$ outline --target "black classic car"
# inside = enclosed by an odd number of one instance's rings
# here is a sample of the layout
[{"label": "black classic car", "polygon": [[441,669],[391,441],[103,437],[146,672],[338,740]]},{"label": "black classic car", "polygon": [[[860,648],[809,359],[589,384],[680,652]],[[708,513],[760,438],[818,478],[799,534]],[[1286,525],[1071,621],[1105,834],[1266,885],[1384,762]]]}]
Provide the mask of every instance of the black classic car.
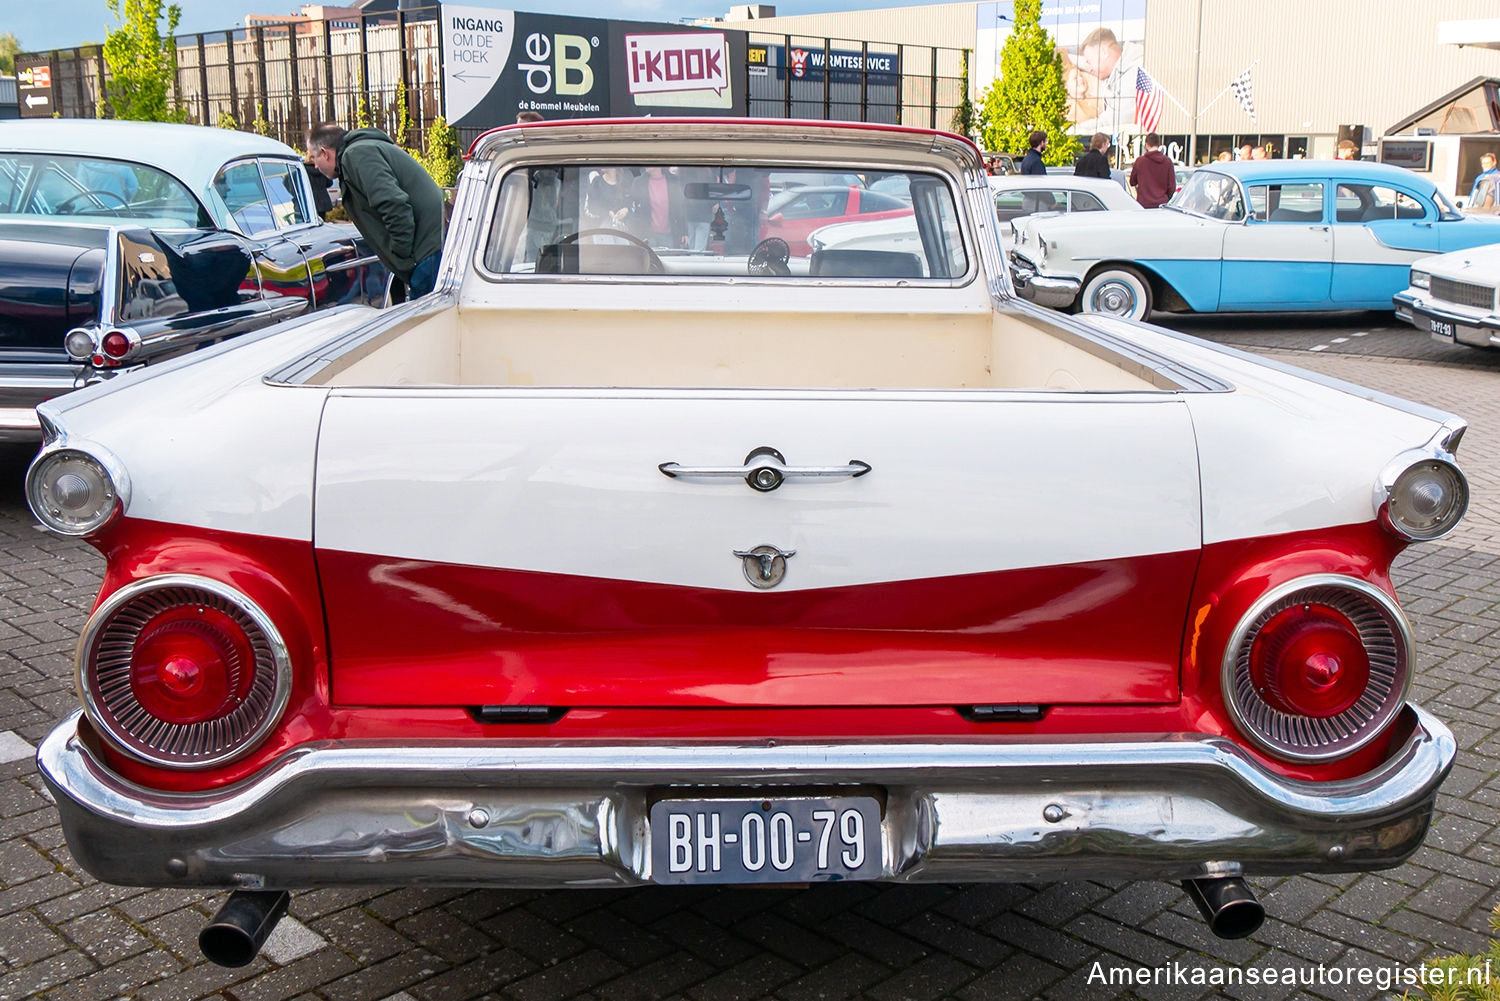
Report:
[{"label": "black classic car", "polygon": [[0,123],[0,442],[41,440],[35,404],[96,381],[306,312],[347,304],[379,305],[385,297],[386,272],[351,225],[322,222],[301,156],[283,143],[251,133],[185,125],[88,120],[39,120]]}]

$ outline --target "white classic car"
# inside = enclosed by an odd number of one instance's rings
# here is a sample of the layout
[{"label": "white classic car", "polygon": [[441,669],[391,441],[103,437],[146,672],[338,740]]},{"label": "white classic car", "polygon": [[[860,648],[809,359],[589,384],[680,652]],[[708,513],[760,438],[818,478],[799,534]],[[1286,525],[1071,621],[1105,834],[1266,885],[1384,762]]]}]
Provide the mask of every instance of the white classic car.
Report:
[{"label": "white classic car", "polygon": [[1194,171],[1166,207],[1148,214],[1043,216],[1019,221],[1011,261],[1017,290],[1030,300],[1051,307],[1143,319],[1153,308],[1174,311],[1313,311],[1385,308],[1406,283],[1409,265],[1418,257],[1500,241],[1500,218],[1461,215],[1431,183],[1403,168],[1357,161],[1269,160],[1210,164]]},{"label": "white classic car", "polygon": [[[1407,697],[1418,654],[1389,577],[1397,553],[1453,529],[1467,506],[1459,418],[1140,324],[1047,312],[1012,296],[979,150],[955,135],[870,124],[651,120],[514,125],[481,136],[465,166],[435,294],[385,311],[344,306],[42,405],[48,441],[26,477],[31,509],[49,529],[84,537],[108,556],[104,585],[78,646],[79,708],[42,742],[37,755],[74,857],[110,883],[236,890],[199,942],[217,963],[249,963],[295,888],[347,885],[598,887],[656,884],[1157,878],[1181,880],[1218,935],[1248,935],[1264,915],[1243,875],[1385,869],[1418,850],[1455,751],[1451,733]],[[784,237],[763,237],[771,172],[904,173],[911,196],[907,250],[828,245],[794,257]],[[581,190],[588,173],[644,180],[665,211],[645,235],[590,224]],[[714,222],[704,250],[670,227],[673,201]]]},{"label": "white classic car", "polygon": [[1500,287],[1500,244],[1420,258],[1414,262],[1409,273],[1410,287],[1392,297],[1397,318],[1409,323],[1441,342],[1480,348],[1500,348],[1500,304],[1497,300],[1497,291]]},{"label": "white classic car", "polygon": [[1116,211],[1136,212],[1145,210],[1125,188],[1113,180],[1091,177],[1052,175],[1043,176],[1014,174],[1006,176],[989,176],[988,183],[993,193],[997,216],[1001,223],[1000,235],[1003,249],[1009,251],[1014,242],[1016,224],[1025,217],[1039,213],[1062,213]]}]

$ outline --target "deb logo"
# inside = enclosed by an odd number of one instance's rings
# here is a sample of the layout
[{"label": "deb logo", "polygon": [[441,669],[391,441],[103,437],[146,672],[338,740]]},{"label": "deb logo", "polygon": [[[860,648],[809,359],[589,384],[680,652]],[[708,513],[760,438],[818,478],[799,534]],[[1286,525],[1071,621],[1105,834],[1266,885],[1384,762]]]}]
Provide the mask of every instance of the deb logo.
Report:
[{"label": "deb logo", "polygon": [[790,52],[791,67],[792,75],[797,78],[805,77],[809,55],[808,51],[800,49],[792,49]]},{"label": "deb logo", "polygon": [[538,95],[585,96],[594,88],[595,76],[589,64],[592,49],[599,41],[569,34],[548,35],[540,32],[534,32],[526,36],[523,47],[524,55],[530,61],[517,63],[517,68],[525,73],[526,84],[529,90]]},{"label": "deb logo", "polygon": [[695,32],[674,34],[626,35],[625,39],[629,65],[629,90],[633,94],[698,91],[711,91],[720,95],[729,86],[727,39],[723,33]]}]

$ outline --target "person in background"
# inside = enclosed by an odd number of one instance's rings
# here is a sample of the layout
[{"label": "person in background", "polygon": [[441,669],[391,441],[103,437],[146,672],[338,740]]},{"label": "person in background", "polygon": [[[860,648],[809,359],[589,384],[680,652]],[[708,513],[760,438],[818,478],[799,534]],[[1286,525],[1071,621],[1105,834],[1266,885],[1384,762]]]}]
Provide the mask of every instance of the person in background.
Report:
[{"label": "person in background", "polygon": [[[554,242],[558,236],[562,182],[560,169],[553,167],[532,167],[528,172],[531,191],[528,206],[528,221],[526,237],[526,260],[534,262],[540,258],[541,248]],[[535,111],[528,110],[517,113],[516,124],[525,125],[544,121],[543,115]]]},{"label": "person in background", "polygon": [[1342,160],[1354,160],[1359,158],[1355,144],[1352,140],[1346,139],[1338,141],[1336,150],[1335,159]]},{"label": "person in background", "polygon": [[1129,176],[1130,183],[1136,190],[1136,198],[1144,208],[1155,209],[1166,203],[1176,191],[1176,176],[1175,165],[1161,150],[1162,141],[1159,133],[1151,132],[1145,138],[1145,152],[1134,161]]},{"label": "person in background", "polygon": [[660,166],[645,167],[642,183],[642,211],[646,218],[650,246],[661,248],[678,248],[686,246],[687,237],[681,197],[682,192],[680,179]]},{"label": "person in background", "polygon": [[1239,147],[1235,160],[1248,160],[1252,158],[1253,145],[1247,141]]},{"label": "person in background", "polygon": [[442,247],[445,209],[443,192],[426,170],[382,131],[368,127],[349,131],[335,124],[316,125],[308,135],[308,158],[325,177],[339,179],[344,210],[379,258],[405,285],[410,299],[433,291]]},{"label": "person in background", "polygon": [[1023,158],[1021,163],[1019,172],[1024,175],[1046,175],[1046,170],[1042,156],[1048,145],[1047,132],[1040,130],[1033,130],[1029,136],[1030,149]]},{"label": "person in background", "polygon": [[1232,159],[1232,154],[1228,151],[1222,151],[1216,158],[1216,162],[1230,162]]},{"label": "person in background", "polygon": [[1256,146],[1252,148],[1251,155],[1251,160],[1264,160],[1268,158],[1268,152],[1264,146]]},{"label": "person in background", "polygon": [[331,192],[332,180],[321,173],[313,164],[311,160],[304,160],[303,166],[313,192],[314,208],[320,218],[326,220],[333,207]]},{"label": "person in background", "polygon": [[1111,177],[1108,154],[1111,145],[1110,138],[1106,133],[1098,132],[1092,137],[1089,150],[1080,157],[1075,167],[1074,176],[1096,177],[1106,179]]},{"label": "person in background", "polygon": [[[1481,155],[1480,162],[1481,171],[1476,177],[1470,193],[1470,208],[1494,208],[1494,185],[1482,185],[1481,182],[1486,179],[1500,180],[1500,169],[1497,169],[1497,156],[1492,152],[1486,152]],[[1482,194],[1480,190],[1482,186],[1487,190]]]}]

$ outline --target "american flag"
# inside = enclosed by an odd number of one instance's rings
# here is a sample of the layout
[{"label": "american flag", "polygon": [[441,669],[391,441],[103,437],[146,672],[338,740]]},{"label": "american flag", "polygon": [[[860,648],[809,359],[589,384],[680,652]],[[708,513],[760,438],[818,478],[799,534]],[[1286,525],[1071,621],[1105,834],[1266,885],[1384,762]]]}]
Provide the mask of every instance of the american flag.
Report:
[{"label": "american flag", "polygon": [[1255,123],[1256,119],[1254,106],[1251,76],[1252,65],[1232,81],[1231,86],[1235,96],[1246,113]]},{"label": "american flag", "polygon": [[1155,82],[1143,68],[1138,68],[1136,80],[1136,105],[1135,122],[1146,132],[1157,132],[1163,107],[1163,92]]}]

